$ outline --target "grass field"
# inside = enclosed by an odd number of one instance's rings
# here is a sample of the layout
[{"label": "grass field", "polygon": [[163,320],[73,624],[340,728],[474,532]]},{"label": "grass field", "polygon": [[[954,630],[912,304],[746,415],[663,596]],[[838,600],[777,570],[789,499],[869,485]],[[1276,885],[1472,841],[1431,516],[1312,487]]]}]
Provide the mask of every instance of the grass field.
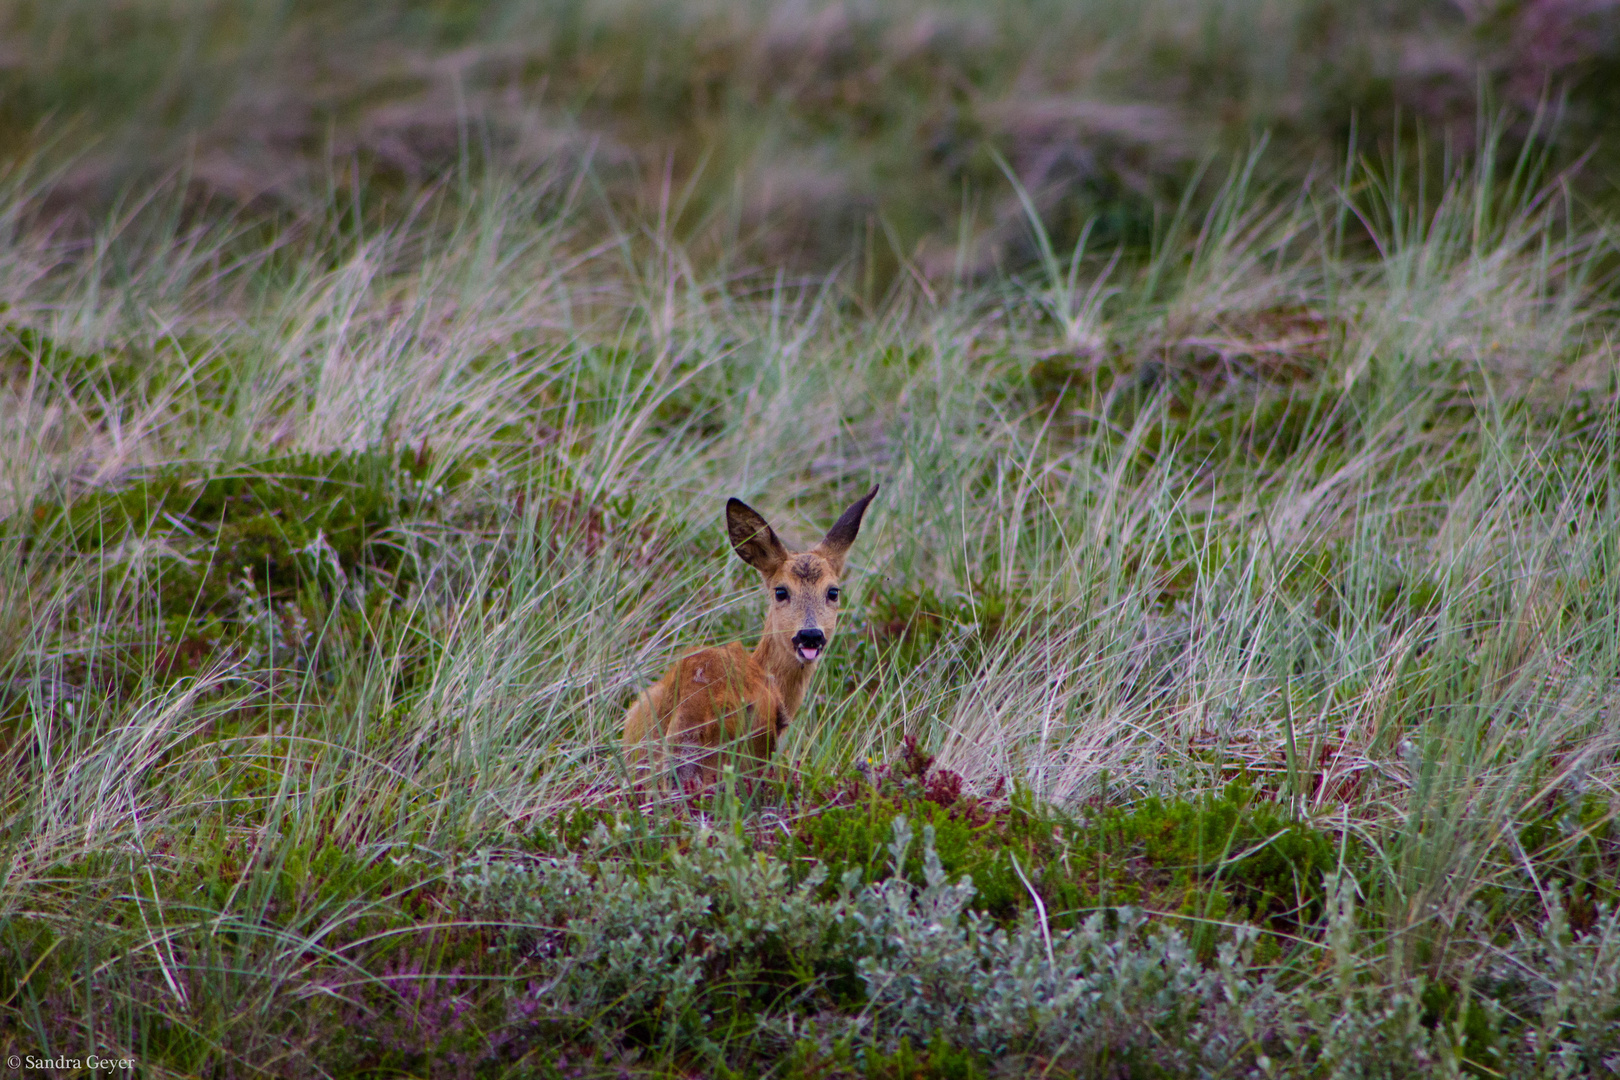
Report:
[{"label": "grass field", "polygon": [[[785,9],[644,3],[549,10],[149,3],[97,24],[92,5],[3,10],[26,55],[4,70],[0,362],[0,1058],[80,1059],[11,1073],[87,1072],[86,1057],[131,1058],[139,1076],[1605,1076],[1620,1073],[1620,393],[1615,242],[1601,167],[1571,168],[1606,115],[1579,79],[1562,110],[1493,44],[1513,26],[1438,7],[1388,21],[1333,5],[1088,5],[1061,19],[1039,5]],[[839,631],[766,783],[731,775],[699,799],[631,793],[616,738],[626,704],[683,649],[756,635],[765,601],[720,526],[732,494],[808,542],[873,481],[883,484],[852,555]],[[1396,38],[1439,30],[1497,63],[1469,86],[1506,110],[1438,93],[1433,129],[1395,138],[1395,107],[1414,109]],[[933,158],[936,87],[964,84],[965,156]],[[1067,94],[1083,138],[993,117]],[[809,57],[784,95],[764,95],[771,46]],[[1204,55],[1235,66],[1194,93],[1164,75]],[[1607,70],[1601,50],[1567,60],[1577,77]],[[1090,164],[1038,164],[1064,144]]]}]

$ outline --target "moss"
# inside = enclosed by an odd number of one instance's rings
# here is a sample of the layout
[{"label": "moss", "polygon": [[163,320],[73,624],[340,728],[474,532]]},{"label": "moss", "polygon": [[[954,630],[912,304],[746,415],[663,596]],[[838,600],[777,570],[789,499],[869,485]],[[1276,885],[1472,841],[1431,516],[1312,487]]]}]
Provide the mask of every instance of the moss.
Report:
[{"label": "moss", "polygon": [[[344,668],[332,659],[385,648],[400,658],[395,690],[401,692],[419,676],[424,660],[420,630],[427,613],[402,603],[418,574],[415,552],[400,525],[431,521],[442,514],[442,498],[469,477],[467,471],[436,468],[426,446],[411,450],[272,457],[225,470],[202,463],[182,463],[151,470],[116,488],[97,488],[34,504],[31,511],[0,522],[0,537],[32,567],[78,563],[98,580],[85,603],[65,612],[66,626],[99,623],[111,612],[136,613],[136,632],[96,636],[97,650],[66,658],[57,677],[76,688],[120,697],[202,673],[224,660],[271,663],[273,680],[320,678],[329,686]],[[20,694],[0,688],[0,721],[23,708]]]},{"label": "moss", "polygon": [[[955,639],[962,645],[959,662],[974,663],[984,645],[1010,632],[1025,633],[1042,613],[1030,606],[1021,594],[1010,594],[988,582],[973,585],[969,593],[944,594],[927,585],[879,588],[867,596],[866,638],[888,653],[893,662],[905,668],[939,660],[939,646]],[[993,567],[985,567],[985,578],[993,577]]]},{"label": "moss", "polygon": [[27,551],[58,549],[84,554],[113,548],[132,537],[161,542],[171,556],[157,561],[155,573],[161,616],[225,614],[241,599],[242,583],[259,596],[284,601],[309,584],[329,594],[353,572],[397,587],[409,581],[413,570],[402,546],[388,535],[391,527],[405,515],[420,516],[429,497],[422,487],[429,466],[425,452],[389,453],[375,451],[352,454],[296,455],[251,462],[220,476],[199,465],[178,465],[155,470],[116,490],[92,490],[64,501],[38,503],[25,524]]},{"label": "moss", "polygon": [[154,376],[154,365],[121,349],[101,352],[84,352],[65,345],[53,337],[31,327],[7,324],[0,328],[0,376],[12,371],[52,384],[54,388],[86,404],[90,416],[98,414],[93,402],[118,400],[131,390],[145,383],[149,386]]},{"label": "moss", "polygon": [[610,803],[580,803],[536,824],[529,835],[530,849],[542,854],[557,856],[593,848],[604,857],[629,858],[642,868],[654,868],[665,863],[678,846],[650,826],[644,815],[634,808]]},{"label": "moss", "polygon": [[1210,908],[1260,923],[1292,927],[1320,917],[1326,876],[1337,864],[1337,851],[1333,838],[1289,817],[1278,805],[1260,800],[1246,783],[1237,780],[1219,794],[1207,794],[1196,800],[1163,801],[1153,797],[1132,809],[1103,812],[1099,826],[1114,831],[1139,859],[1179,888],[1201,881],[1226,892],[1227,901],[1211,903]]},{"label": "moss", "polygon": [[0,916],[0,1001],[28,1000],[26,989],[47,987],[63,975],[69,964],[54,955],[65,940],[43,920],[14,915]]}]

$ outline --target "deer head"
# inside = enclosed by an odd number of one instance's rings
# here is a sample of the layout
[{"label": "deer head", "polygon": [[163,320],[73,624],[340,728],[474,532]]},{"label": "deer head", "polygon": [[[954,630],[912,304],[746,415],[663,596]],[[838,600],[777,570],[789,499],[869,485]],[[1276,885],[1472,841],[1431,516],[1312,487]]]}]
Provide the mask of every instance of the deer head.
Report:
[{"label": "deer head", "polygon": [[727,502],[727,527],[732,547],[742,559],[760,571],[769,602],[762,644],[778,654],[791,656],[801,667],[813,664],[823,655],[835,629],[840,598],[840,580],[847,552],[857,537],[864,513],[878,490],[877,486],[848,508],[817,545],[805,552],[789,551],[763,517],[735,497]]}]

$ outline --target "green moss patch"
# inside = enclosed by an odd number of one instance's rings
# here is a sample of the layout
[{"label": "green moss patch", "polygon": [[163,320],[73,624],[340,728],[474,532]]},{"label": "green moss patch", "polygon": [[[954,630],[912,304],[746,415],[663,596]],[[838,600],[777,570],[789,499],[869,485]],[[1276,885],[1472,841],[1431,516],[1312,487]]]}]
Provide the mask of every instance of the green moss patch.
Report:
[{"label": "green moss patch", "polygon": [[165,556],[156,560],[161,611],[164,616],[221,614],[231,608],[243,585],[272,599],[285,599],[312,585],[329,594],[353,573],[397,587],[409,581],[412,567],[391,527],[406,517],[421,518],[446,485],[428,486],[427,454],[371,452],[304,454],[255,461],[224,472],[184,463],[152,471],[114,489],[88,491],[62,501],[38,503],[23,524],[26,551],[105,552],[133,540],[161,545]]}]

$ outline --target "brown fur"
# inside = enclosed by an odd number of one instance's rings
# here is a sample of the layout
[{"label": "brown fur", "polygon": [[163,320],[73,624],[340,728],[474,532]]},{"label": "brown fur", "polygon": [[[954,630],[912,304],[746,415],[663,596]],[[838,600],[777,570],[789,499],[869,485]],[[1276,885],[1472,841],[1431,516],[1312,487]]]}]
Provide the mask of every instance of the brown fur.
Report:
[{"label": "brown fur", "polygon": [[[626,711],[624,726],[624,749],[638,775],[650,769],[659,778],[672,758],[678,782],[712,784],[717,777],[720,749],[731,748],[760,768],[802,702],[814,669],[832,638],[839,603],[828,596],[837,587],[848,550],[856,538],[865,509],[877,492],[876,486],[847,510],[818,545],[806,552],[790,552],[760,515],[736,499],[727,502],[728,535],[737,554],[760,571],[769,605],[761,641],[751,652],[738,642],[685,655]],[[805,659],[792,642],[796,633],[818,629],[826,638],[815,659]],[[787,600],[777,598],[777,589],[787,590]]]}]

